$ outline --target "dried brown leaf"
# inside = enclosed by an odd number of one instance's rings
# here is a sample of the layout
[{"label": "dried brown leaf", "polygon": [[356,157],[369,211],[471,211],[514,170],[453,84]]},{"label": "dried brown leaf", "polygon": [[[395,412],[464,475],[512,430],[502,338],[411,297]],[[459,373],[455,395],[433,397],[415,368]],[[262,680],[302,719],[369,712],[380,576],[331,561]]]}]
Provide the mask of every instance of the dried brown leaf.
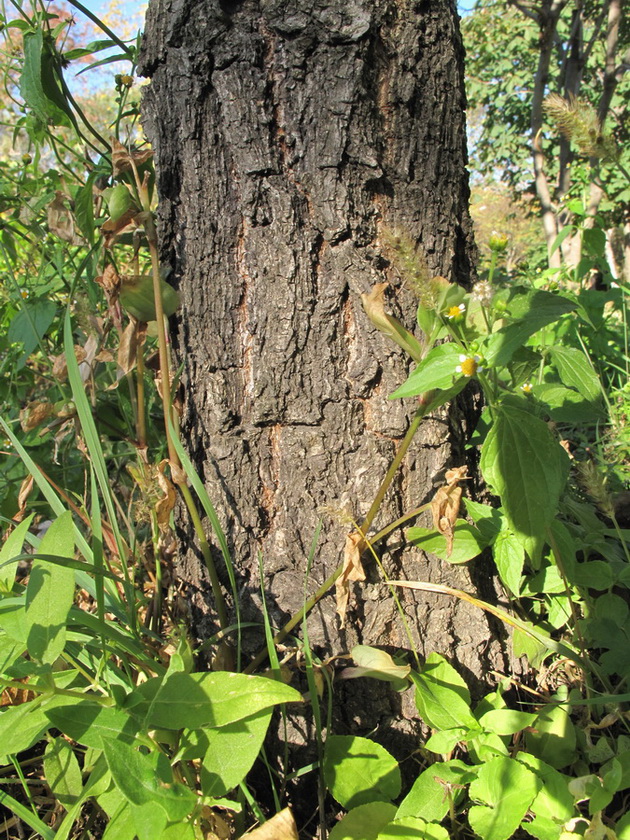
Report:
[{"label": "dried brown leaf", "polygon": [[350,581],[365,581],[365,573],[362,566],[361,557],[364,541],[363,536],[356,531],[347,536],[344,549],[343,566],[342,572],[336,582],[336,594],[337,612],[340,617],[340,628],[345,627],[345,619],[350,593]]},{"label": "dried brown leaf", "polygon": [[438,489],[431,503],[431,510],[435,529],[445,537],[447,546],[447,557],[451,556],[453,545],[453,530],[458,517],[462,493],[462,489],[458,486],[459,482],[466,479],[468,469],[466,465],[446,471],[446,483]]},{"label": "dried brown leaf", "polygon": [[62,382],[66,380],[67,376],[67,366],[65,354],[64,352],[53,358],[52,376],[58,381]]},{"label": "dried brown leaf", "polygon": [[299,840],[298,836],[297,827],[290,808],[285,808],[263,824],[253,831],[244,836],[250,840]]},{"label": "dried brown leaf", "polygon": [[177,494],[173,483],[165,476],[164,472],[169,462],[165,458],[158,466],[157,481],[162,495],[156,503],[156,513],[158,526],[161,531],[167,530],[169,526],[170,515],[175,505],[177,498]]},{"label": "dried brown leaf", "polygon": [[30,403],[20,411],[20,423],[23,431],[26,432],[30,431],[44,423],[50,417],[54,414],[54,408],[53,404],[47,401],[35,401]]},{"label": "dried brown leaf", "polygon": [[73,216],[71,211],[66,204],[67,198],[64,193],[60,191],[56,191],[54,200],[48,205],[47,212],[47,220],[50,231],[63,240],[77,246],[83,243],[82,238],[76,234]]},{"label": "dried brown leaf", "polygon": [[132,169],[132,160],[137,167],[142,165],[152,157],[153,153],[150,149],[139,151],[133,148],[129,149],[119,142],[113,135],[110,139],[112,150],[112,158],[113,174],[115,178],[122,173]]},{"label": "dried brown leaf", "polygon": [[139,343],[138,326],[138,322],[134,319],[126,326],[121,337],[117,355],[117,363],[119,367],[124,374],[128,374],[135,368],[137,360],[137,351]]},{"label": "dried brown leaf", "polygon": [[29,475],[22,481],[18,496],[18,506],[20,513],[19,515],[21,520],[25,511],[27,501],[32,491],[34,484],[34,479],[32,475]]}]

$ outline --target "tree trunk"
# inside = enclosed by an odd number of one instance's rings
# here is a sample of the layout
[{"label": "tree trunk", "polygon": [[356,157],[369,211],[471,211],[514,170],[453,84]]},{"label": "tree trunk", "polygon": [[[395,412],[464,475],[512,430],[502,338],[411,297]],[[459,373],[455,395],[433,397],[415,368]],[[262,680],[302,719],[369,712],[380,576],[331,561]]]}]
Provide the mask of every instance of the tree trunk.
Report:
[{"label": "tree trunk", "polygon": [[[185,395],[182,428],[187,447],[220,513],[238,571],[243,621],[261,622],[259,560],[262,556],[265,597],[275,627],[283,624],[340,563],[350,514],[358,523],[366,513],[408,427],[414,401],[388,401],[388,395],[406,378],[410,362],[368,322],[359,297],[378,282],[389,281],[390,308],[412,329],[417,298],[392,268],[384,242],[388,228],[406,232],[424,253],[430,272],[468,286],[473,278],[473,247],[469,215],[461,40],[453,0],[154,0],[149,5],[141,69],[152,81],[145,98],[146,129],[156,152],[162,256],[182,294],[174,341]],[[482,612],[454,600],[404,589],[398,595],[420,654],[436,649],[452,658],[473,681],[492,668],[505,667],[503,650]],[[475,414],[463,401],[424,420],[375,524],[381,527],[432,497],[447,468],[465,463],[463,444]],[[333,590],[309,617],[310,644],[324,654],[342,654],[359,642],[393,649],[410,648],[396,605],[375,563],[366,555],[367,581],[356,585],[345,628],[340,632]],[[440,582],[494,597],[488,569],[451,566],[405,546],[398,530],[381,558],[388,577]],[[206,575],[193,547],[177,569],[187,586],[199,637],[217,630]],[[387,715],[383,706],[360,707],[361,725],[370,729]],[[319,519],[323,524],[307,582],[307,558]],[[252,650],[261,645],[260,633],[250,640]]]}]

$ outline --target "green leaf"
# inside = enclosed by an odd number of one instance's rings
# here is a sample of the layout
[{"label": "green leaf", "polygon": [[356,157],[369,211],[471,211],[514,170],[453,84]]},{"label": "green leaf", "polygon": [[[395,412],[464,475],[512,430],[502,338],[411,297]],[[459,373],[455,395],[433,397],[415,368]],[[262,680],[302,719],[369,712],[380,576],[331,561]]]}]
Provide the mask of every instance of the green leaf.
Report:
[{"label": "green leaf", "polygon": [[75,804],[80,797],[83,790],[81,770],[73,750],[69,743],[64,738],[58,737],[48,743],[44,755],[43,764],[46,781],[55,797],[66,809]]},{"label": "green leaf", "polygon": [[396,815],[396,806],[386,802],[376,801],[355,807],[339,822],[334,825],[329,835],[329,840],[377,840],[378,834]]},{"label": "green leaf", "polygon": [[40,739],[49,726],[49,721],[38,700],[18,705],[5,707],[0,715],[0,755],[4,756],[13,755],[28,749]]},{"label": "green leaf", "polygon": [[54,707],[45,709],[45,714],[53,726],[80,744],[100,750],[104,742],[119,739],[132,743],[137,733],[137,725],[131,717],[123,711],[112,706],[107,707],[87,700],[75,701],[65,698],[59,698]]},{"label": "green leaf", "polygon": [[148,680],[137,691],[139,697],[146,698],[145,702],[133,710],[136,715],[144,714],[146,726],[169,729],[191,729],[203,727],[218,728],[252,716],[258,712],[284,702],[302,702],[302,696],[298,691],[281,682],[263,677],[228,672],[193,673],[173,673],[159,685],[159,678]]},{"label": "green leaf", "polygon": [[558,371],[561,381],[567,386],[576,389],[585,399],[593,401],[599,399],[602,393],[602,387],[598,376],[583,351],[561,345],[554,345],[549,348],[550,355]]},{"label": "green leaf", "polygon": [[568,458],[546,424],[528,412],[510,405],[502,405],[495,408],[495,420],[483,445],[480,466],[485,479],[500,497],[510,527],[534,564],[539,562],[547,528],[555,517],[560,497],[565,485],[568,472]]},{"label": "green leaf", "polygon": [[161,808],[156,808],[152,802],[148,802],[141,805],[131,805],[132,818],[136,829],[136,833],[138,840],[156,840],[156,838],[162,838],[167,821],[167,817],[165,811]]},{"label": "green leaf", "polygon": [[453,546],[451,555],[447,557],[447,546],[445,537],[433,528],[413,527],[408,529],[407,534],[408,540],[425,552],[434,554],[440,558],[453,564],[460,564],[468,561],[478,556],[484,549],[489,544],[479,530],[464,520],[458,519],[453,530],[454,536]]},{"label": "green leaf", "polygon": [[595,402],[587,400],[574,390],[554,382],[536,384],[534,391],[534,396],[548,414],[550,418],[559,422],[565,422],[574,425],[581,422],[589,423],[601,419],[604,415],[604,410],[601,401]]},{"label": "green leaf", "polygon": [[439,825],[427,822],[423,819],[411,816],[405,816],[407,817],[397,818],[382,830],[378,836],[377,840],[412,840],[449,840],[449,836],[446,830]]},{"label": "green leaf", "polygon": [[443,730],[462,728],[468,730],[478,729],[478,724],[470,709],[470,693],[465,683],[452,666],[439,654],[431,652],[420,673],[410,672],[416,688],[415,699],[416,705],[423,720],[434,729]]},{"label": "green leaf", "polygon": [[530,807],[534,815],[534,820],[528,824],[528,830],[537,837],[541,836],[542,832],[556,831],[555,837],[557,838],[558,827],[568,821],[574,814],[574,800],[568,788],[569,778],[560,773],[554,768],[534,756],[524,752],[519,752],[516,759],[524,764],[536,773],[542,784],[541,788]]},{"label": "green leaf", "polygon": [[488,731],[501,736],[509,736],[521,731],[532,724],[536,718],[536,713],[527,713],[509,709],[492,709],[482,715],[479,721],[484,730]]},{"label": "green leaf", "polygon": [[33,302],[23,301],[19,312],[13,317],[9,326],[7,339],[10,343],[19,342],[23,344],[23,351],[17,363],[17,368],[20,369],[34,350],[36,349],[55,318],[57,308],[54,302],[49,300],[37,300]]},{"label": "green leaf", "polygon": [[397,813],[397,817],[415,816],[420,817],[430,822],[439,822],[447,815],[449,808],[449,791],[455,806],[464,797],[465,793],[463,786],[473,781],[476,776],[477,768],[467,766],[460,760],[433,763],[419,775],[408,794],[401,803]]},{"label": "green leaf", "polygon": [[458,365],[461,348],[452,343],[446,343],[433,348],[411,374],[404,384],[397,389],[390,397],[392,399],[419,395],[434,389],[446,390],[452,387],[457,379],[463,378],[455,369]]},{"label": "green leaf", "polygon": [[517,538],[508,530],[504,530],[498,535],[493,547],[493,557],[500,578],[504,585],[517,597],[520,593],[521,579],[525,556],[523,547]]},{"label": "green leaf", "polygon": [[489,761],[480,767],[477,778],[471,783],[469,790],[471,799],[485,804],[469,808],[469,823],[474,832],[485,840],[506,840],[511,837],[517,829],[542,785],[535,774],[518,761],[505,756],[499,756]]},{"label": "green leaf", "polygon": [[27,106],[43,124],[70,126],[71,122],[68,117],[67,106],[59,89],[54,73],[51,58],[50,45],[45,41],[42,29],[24,34],[23,41],[24,56],[20,81],[20,93]]},{"label": "green leaf", "polygon": [[610,564],[601,560],[594,560],[592,561],[580,562],[576,563],[571,575],[571,583],[576,585],[601,591],[607,590],[611,588],[613,584],[613,571]]},{"label": "green leaf", "polygon": [[15,575],[19,561],[11,562],[16,557],[20,555],[26,534],[33,519],[34,514],[31,514],[17,526],[13,530],[4,543],[0,552],[0,591],[10,592],[15,579]]},{"label": "green leaf", "polygon": [[325,782],[332,795],[344,808],[349,809],[375,800],[388,801],[395,799],[399,795],[401,787],[401,776],[397,762],[386,749],[373,741],[363,737],[331,735],[326,739],[323,769]]},{"label": "green leaf", "polygon": [[[75,581],[74,570],[60,565],[47,563],[39,559],[35,559],[32,565],[26,592],[26,612],[25,616],[28,633],[27,644],[29,654],[35,659],[42,662],[53,663],[64,649],[66,638],[66,622],[74,599]],[[74,529],[71,512],[67,511],[63,514],[51,525],[41,541],[40,548],[42,554],[49,554],[64,558],[72,558],[74,553]]]},{"label": "green leaf", "polygon": [[107,762],[115,783],[128,801],[133,805],[152,804],[163,809],[170,821],[183,820],[192,810],[196,803],[196,797],[193,791],[181,784],[174,782],[171,769],[166,758],[157,753],[144,754],[120,740],[103,740],[103,747]]},{"label": "green leaf", "polygon": [[[456,729],[440,730],[430,736],[424,745],[425,749],[429,750],[440,755],[446,755],[452,752],[458,743],[468,741],[469,730],[462,728],[454,728]],[[472,734],[478,734],[477,732]]]},{"label": "green leaf", "polygon": [[81,233],[90,244],[94,243],[95,224],[94,221],[94,198],[93,191],[96,174],[92,173],[88,178],[85,184],[79,187],[76,192],[74,199],[74,215],[79,229]]},{"label": "green leaf", "polygon": [[556,321],[564,315],[576,309],[576,304],[562,296],[539,290],[528,290],[524,292],[517,286],[510,294],[507,304],[508,312],[514,322],[501,328],[488,339],[485,355],[488,365],[500,367],[508,364],[515,352],[524,345],[527,339],[543,327]]},{"label": "green leaf", "polygon": [[606,233],[600,228],[595,227],[593,228],[584,228],[582,232],[582,242],[585,253],[598,257],[603,257],[605,252],[606,242]]},{"label": "green leaf", "polygon": [[201,781],[204,795],[213,797],[224,796],[243,781],[251,768],[260,751],[271,719],[272,709],[260,711],[257,715],[230,724],[217,729],[204,729],[208,742],[208,747],[201,767]]},{"label": "green leaf", "polygon": [[557,769],[561,769],[573,763],[576,758],[576,733],[572,722],[567,712],[561,706],[547,705],[539,712],[530,732],[526,732],[526,743],[528,751],[541,760]]}]

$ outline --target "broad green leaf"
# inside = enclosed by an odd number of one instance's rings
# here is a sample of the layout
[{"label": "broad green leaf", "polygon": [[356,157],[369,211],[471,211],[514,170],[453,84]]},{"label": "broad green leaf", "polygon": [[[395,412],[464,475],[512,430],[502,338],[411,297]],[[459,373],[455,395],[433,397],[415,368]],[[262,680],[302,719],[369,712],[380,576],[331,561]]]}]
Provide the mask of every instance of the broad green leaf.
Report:
[{"label": "broad green leaf", "polygon": [[574,814],[574,800],[568,788],[569,778],[534,756],[524,752],[519,752],[515,758],[535,772],[542,784],[541,788],[531,805],[530,809],[534,816],[528,824],[527,830],[540,840],[557,840],[559,827],[569,820]]},{"label": "broad green leaf", "polygon": [[588,400],[576,391],[555,382],[550,382],[534,386],[534,396],[539,403],[543,405],[546,413],[554,420],[574,425],[581,422],[589,423],[601,419],[604,415],[603,403]]},{"label": "broad green leaf", "polygon": [[345,668],[339,676],[344,679],[349,679],[363,677],[369,677],[392,683],[399,689],[405,686],[411,669],[409,665],[397,665],[389,653],[380,649],[364,645],[357,645],[351,650],[351,655],[357,667]]},{"label": "broad green leaf", "polygon": [[416,688],[415,699],[416,705],[423,720],[434,729],[443,730],[462,728],[468,730],[479,729],[478,724],[470,709],[470,693],[465,683],[452,666],[440,654],[430,653],[420,673],[410,673]]},{"label": "broad green leaf", "polygon": [[134,714],[144,714],[146,726],[169,729],[198,728],[202,727],[217,728],[251,717],[258,712],[284,702],[302,702],[302,697],[298,691],[283,683],[263,677],[227,672],[192,673],[173,673],[160,684],[158,677],[147,681],[136,692],[149,701],[134,709]]},{"label": "broad green leaf", "polygon": [[465,796],[464,786],[473,781],[476,775],[477,768],[466,765],[460,760],[453,760],[445,762],[439,762],[431,765],[418,776],[411,789],[398,808],[397,818],[409,816],[421,817],[429,822],[439,822],[447,815],[449,808],[449,794],[455,805]]},{"label": "broad green leaf", "polygon": [[50,725],[47,717],[40,704],[37,700],[18,705],[5,707],[0,714],[0,755],[4,756],[13,755],[29,748],[39,740]]},{"label": "broad green leaf", "polygon": [[95,222],[94,221],[94,197],[93,192],[96,176],[93,172],[88,178],[85,184],[79,187],[76,192],[74,199],[74,214],[77,225],[81,233],[90,244],[94,243]]},{"label": "broad green leaf", "polygon": [[458,743],[468,740],[469,730],[462,728],[455,728],[457,729],[440,730],[431,735],[424,745],[424,748],[441,755],[447,755],[456,747]]},{"label": "broad green leaf", "polygon": [[167,821],[167,817],[165,811],[161,808],[156,808],[152,802],[148,802],[141,805],[131,805],[132,818],[135,826],[138,840],[156,840],[156,838],[162,838]]},{"label": "broad green leaf", "polygon": [[373,741],[363,737],[331,735],[326,739],[323,769],[325,782],[332,795],[344,808],[349,809],[375,800],[388,801],[395,799],[399,795],[401,787],[401,776],[397,762],[386,749]]},{"label": "broad green leaf", "polygon": [[493,546],[493,557],[500,579],[512,594],[518,596],[520,592],[522,572],[525,558],[524,548],[516,537],[508,530],[504,530],[497,537]]},{"label": "broad green leaf", "polygon": [[4,543],[0,552],[0,592],[10,592],[14,584],[16,570],[18,565],[18,561],[12,562],[14,558],[20,555],[26,534],[32,521],[34,514],[31,514],[17,526],[13,530]]},{"label": "broad green leaf", "polygon": [[137,726],[131,717],[123,711],[114,707],[108,707],[86,700],[78,701],[72,701],[67,698],[60,698],[64,703],[58,701],[54,707],[46,708],[45,713],[51,724],[65,734],[79,743],[92,748],[101,749],[104,742],[119,739],[129,742],[133,741],[137,732]]},{"label": "broad green leaf", "polygon": [[136,830],[132,808],[131,804],[126,799],[110,817],[102,838],[102,840],[136,840]]},{"label": "broad green leaf", "polygon": [[28,301],[22,302],[20,311],[12,318],[9,328],[7,337],[9,342],[19,342],[23,344],[23,351],[17,363],[17,369],[21,368],[33,351],[37,348],[53,321],[57,310],[55,303],[49,300],[36,300],[32,302]]},{"label": "broad green leaf", "polygon": [[600,398],[602,393],[602,388],[599,378],[582,350],[561,345],[554,345],[548,349],[552,359],[557,369],[561,380],[566,386],[574,388],[584,397],[588,400],[596,400]]},{"label": "broad green leaf", "polygon": [[75,804],[80,797],[83,789],[81,770],[71,745],[63,737],[56,737],[47,744],[44,755],[43,764],[46,781],[55,797],[66,809]]},{"label": "broad green leaf", "polygon": [[393,399],[419,395],[434,389],[446,390],[452,387],[457,379],[462,379],[461,374],[456,372],[461,352],[461,348],[452,343],[446,343],[433,348],[411,374],[407,380],[389,397]]},{"label": "broad green leaf", "polygon": [[25,33],[23,41],[24,56],[20,81],[20,93],[28,108],[32,110],[39,120],[46,125],[51,124],[69,126],[71,123],[63,105],[64,101],[53,73],[49,46],[45,42],[43,30],[39,27],[36,31]]},{"label": "broad green leaf", "polygon": [[469,790],[471,799],[485,804],[472,806],[469,810],[469,823],[474,832],[485,840],[506,840],[511,837],[517,829],[542,785],[536,775],[522,764],[506,756],[499,756],[482,765],[475,780],[471,784]]},{"label": "broad green leaf", "polygon": [[466,511],[488,544],[492,543],[504,528],[506,524],[505,519],[500,510],[501,509],[467,499],[463,499]]},{"label": "broad green leaf", "polygon": [[539,290],[523,290],[516,286],[510,293],[507,303],[507,309],[514,322],[503,327],[491,335],[487,343],[485,357],[490,366],[504,366],[510,361],[514,352],[523,346],[527,339],[543,327],[556,321],[561,317],[576,308],[576,304],[562,296]]},{"label": "broad green leaf", "polygon": [[208,742],[208,747],[201,767],[201,779],[204,796],[222,797],[242,782],[259,754],[271,719],[272,709],[260,711],[256,716],[237,721],[217,729],[204,729]]},{"label": "broad green leaf", "polygon": [[[540,641],[529,634],[524,632],[515,626],[512,636],[512,651],[517,658],[521,656],[526,656],[529,663],[533,668],[539,668],[547,657],[551,655],[551,650]],[[537,632],[544,634],[546,631],[539,627],[536,627]],[[524,622],[526,625],[530,622]]]},{"label": "broad green leaf", "polygon": [[568,458],[546,424],[528,412],[514,406],[505,405],[495,408],[496,418],[483,445],[480,465],[484,478],[501,498],[506,517],[513,532],[534,563],[538,563],[545,538],[545,531],[555,516],[568,473]]},{"label": "broad green leaf", "polygon": [[174,782],[168,761],[165,757],[157,753],[144,754],[120,740],[103,740],[103,747],[107,762],[115,783],[128,801],[133,805],[151,804],[164,810],[170,821],[183,820],[192,810],[196,803],[196,796],[193,791],[181,784]]},{"label": "broad green leaf", "polygon": [[0,675],[4,674],[9,667],[25,652],[25,645],[21,642],[9,636],[4,632],[0,630]]},{"label": "broad green leaf", "polygon": [[469,752],[474,761],[480,764],[492,760],[497,757],[508,755],[508,750],[504,740],[499,736],[490,732],[484,732],[475,738],[469,740],[468,745]]},{"label": "broad green leaf", "polygon": [[453,545],[451,555],[447,557],[447,546],[445,537],[432,528],[416,527],[409,528],[407,532],[407,539],[423,551],[434,554],[440,558],[453,564],[459,564],[464,563],[478,556],[488,544],[478,528],[474,527],[464,520],[458,519],[455,524]]},{"label": "broad green leaf", "polygon": [[377,840],[412,840],[449,840],[449,836],[445,828],[434,823],[429,823],[419,817],[407,816],[394,820],[379,833]]},{"label": "broad green leaf", "polygon": [[339,822],[334,825],[329,835],[330,840],[376,840],[381,829],[385,827],[396,815],[396,806],[390,803],[377,801],[355,807]]},{"label": "broad green leaf", "polygon": [[526,743],[528,751],[538,758],[556,769],[561,769],[573,763],[576,758],[576,733],[570,717],[562,706],[546,705],[538,714],[532,726],[531,730],[526,733]]},{"label": "broad green leaf", "polygon": [[482,715],[479,721],[484,730],[488,731],[501,736],[508,736],[519,732],[532,724],[536,717],[536,713],[528,713],[510,709],[493,709]]},{"label": "broad green leaf", "polygon": [[610,564],[601,560],[592,560],[575,564],[571,576],[571,584],[601,591],[607,590],[611,588],[613,584],[613,570]]},{"label": "broad green leaf", "polygon": [[[64,649],[66,638],[66,622],[74,599],[75,577],[73,569],[35,559],[32,565],[26,592],[26,623],[28,632],[27,645],[29,653],[34,659],[48,663],[53,663]],[[49,554],[64,558],[72,558],[74,553],[74,529],[71,512],[67,511],[52,524],[42,539],[39,547],[42,554]]]}]

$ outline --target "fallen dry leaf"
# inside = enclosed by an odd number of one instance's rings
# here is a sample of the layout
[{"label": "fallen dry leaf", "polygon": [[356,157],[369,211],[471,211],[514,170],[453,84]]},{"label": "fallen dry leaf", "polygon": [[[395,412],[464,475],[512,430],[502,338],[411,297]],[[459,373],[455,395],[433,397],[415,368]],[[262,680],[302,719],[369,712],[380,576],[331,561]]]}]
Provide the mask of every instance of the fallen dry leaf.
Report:
[{"label": "fallen dry leaf", "polygon": [[453,531],[459,512],[462,490],[458,485],[459,482],[466,479],[468,469],[466,465],[449,470],[445,474],[446,484],[438,489],[431,503],[431,510],[435,529],[445,537],[447,546],[447,557],[451,556],[453,545]]},{"label": "fallen dry leaf", "polygon": [[113,135],[110,139],[112,150],[112,157],[113,175],[115,177],[124,172],[132,169],[132,160],[136,166],[140,166],[152,157],[153,152],[149,148],[143,151],[139,151],[133,148],[129,149],[119,142]]},{"label": "fallen dry leaf", "polygon": [[24,432],[30,431],[42,424],[50,417],[54,414],[54,405],[47,401],[35,401],[28,404],[25,408],[20,411],[20,424]]},{"label": "fallen dry leaf", "polygon": [[363,536],[356,531],[347,536],[344,549],[343,566],[342,572],[336,582],[336,594],[337,612],[340,617],[340,628],[345,627],[345,619],[349,598],[351,581],[365,581],[365,574],[361,560],[362,549],[364,542]]},{"label": "fallen dry leaf", "polygon": [[252,832],[244,836],[250,840],[299,840],[298,836],[297,827],[290,808],[285,808]]},{"label": "fallen dry leaf", "polygon": [[169,527],[170,515],[175,505],[177,498],[177,494],[173,483],[165,476],[164,471],[169,463],[167,459],[163,459],[158,466],[157,481],[162,494],[155,506],[158,526],[161,531],[166,531]]}]

